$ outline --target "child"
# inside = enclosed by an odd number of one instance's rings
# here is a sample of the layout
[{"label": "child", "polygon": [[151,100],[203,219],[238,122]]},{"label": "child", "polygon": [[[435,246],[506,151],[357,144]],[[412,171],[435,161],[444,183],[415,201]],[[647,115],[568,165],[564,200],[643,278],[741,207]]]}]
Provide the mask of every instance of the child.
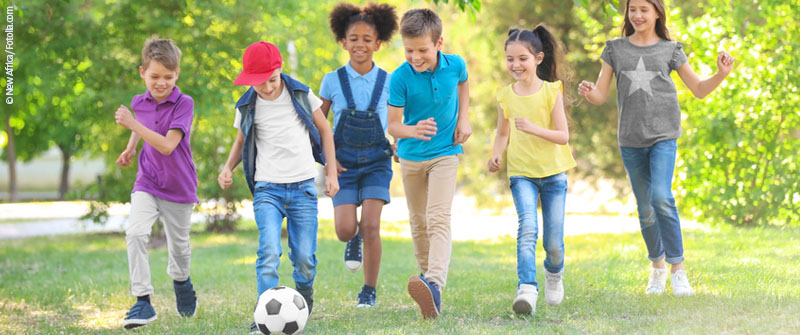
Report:
[{"label": "child", "polygon": [[468,78],[465,61],[459,56],[442,53],[442,22],[433,11],[426,9],[414,9],[405,13],[401,21],[401,32],[407,61],[393,72],[390,83],[388,131],[393,137],[399,138],[398,151],[408,208],[415,255],[422,274],[411,276],[408,283],[408,292],[418,305],[424,318],[436,318],[441,309],[441,291],[445,286],[451,251],[450,219],[452,202],[455,191],[459,159],[457,155],[463,153],[461,145],[471,134],[468,112],[469,95]]},{"label": "child", "polygon": [[625,37],[607,41],[601,56],[603,62],[597,83],[582,81],[579,86],[579,94],[583,96],[592,104],[601,105],[606,99],[612,75],[617,76],[617,93],[619,116],[618,142],[624,165],[636,199],[641,229],[652,265],[649,281],[646,290],[647,295],[664,293],[667,276],[666,263],[671,263],[671,283],[674,296],[686,296],[694,294],[683,266],[683,246],[679,218],[671,190],[677,147],[676,141],[680,134],[681,115],[676,92],[670,73],[676,71],[684,83],[696,97],[703,98],[716,88],[731,71],[734,59],[724,51],[720,53],[717,60],[718,72],[711,77],[702,81],[689,65],[681,43],[671,40],[666,24],[665,8],[662,0],[627,0],[622,31]]},{"label": "child", "polygon": [[[537,202],[541,197],[543,224],[543,242],[547,257],[544,261],[546,285],[545,290],[545,301],[551,305],[559,305],[563,299],[564,244],[563,239],[564,212],[567,184],[566,170],[576,166],[568,144],[569,134],[562,93],[562,84],[557,75],[559,50],[555,39],[548,29],[541,25],[532,30],[511,29],[505,44],[507,70],[517,82],[503,88],[498,94],[498,115],[497,130],[492,157],[488,163],[489,172],[496,172],[501,168],[502,156],[508,147],[508,175],[519,222],[517,242],[517,273],[519,278],[517,295],[512,306],[515,313],[528,314],[535,312],[538,290],[535,253],[538,235]],[[513,128],[509,126],[512,118],[515,124]]]},{"label": "child", "polygon": [[[306,299],[310,312],[313,307],[313,285],[316,272],[317,210],[317,191],[314,179],[317,173],[315,161],[324,164],[327,158],[325,194],[332,197],[338,190],[335,151],[331,129],[319,108],[323,104],[307,86],[282,73],[282,58],[276,46],[264,41],[251,44],[243,54],[243,69],[233,84],[251,86],[237,102],[234,126],[238,132],[227,161],[218,177],[220,188],[227,189],[232,183],[232,171],[241,161],[249,188],[254,197],[253,205],[259,236],[256,265],[257,285],[256,299],[266,290],[279,285],[278,269],[281,253],[281,223],[286,217],[290,252],[289,256],[294,267],[293,277],[297,291]],[[251,333],[259,334],[254,321],[250,327]]]},{"label": "child", "polygon": [[150,295],[154,293],[151,279],[146,246],[154,223],[159,217],[164,225],[168,248],[168,260],[167,273],[173,280],[177,309],[181,316],[190,317],[196,313],[196,297],[190,277],[190,219],[194,202],[198,201],[196,194],[197,179],[190,146],[190,133],[193,120],[193,101],[191,97],[182,93],[175,84],[179,76],[181,51],[168,39],[160,39],[154,35],[145,42],[142,52],[142,64],[139,68],[140,76],[144,79],[147,89],[144,95],[136,95],[131,102],[131,109],[137,114],[135,119],[127,107],[120,105],[115,114],[116,123],[132,131],[127,147],[116,160],[116,164],[122,167],[129,166],[136,153],[139,139],[145,140],[138,161],[138,171],[131,196],[131,207],[126,237],[132,296],[137,296],[137,301],[130,309],[123,322],[124,329],[129,329],[145,325],[157,319],[157,315],[150,301]]},{"label": "child", "polygon": [[[344,256],[345,266],[351,271],[356,272],[362,265],[361,240],[364,239],[364,284],[359,294],[357,307],[373,307],[376,303],[376,290],[382,250],[380,235],[380,218],[383,205],[390,202],[389,187],[393,172],[391,166],[392,148],[385,135],[387,112],[388,86],[388,74],[373,63],[373,53],[378,50],[383,42],[388,42],[397,28],[397,18],[393,5],[371,3],[363,8],[347,3],[341,3],[330,12],[330,24],[336,38],[350,54],[350,61],[344,66],[325,75],[322,81],[320,93],[323,103],[321,109],[326,118],[331,107],[334,113],[334,137],[340,185],[340,190],[333,199],[336,231],[340,240],[347,243]],[[357,219],[356,208],[362,206],[360,224]]]}]

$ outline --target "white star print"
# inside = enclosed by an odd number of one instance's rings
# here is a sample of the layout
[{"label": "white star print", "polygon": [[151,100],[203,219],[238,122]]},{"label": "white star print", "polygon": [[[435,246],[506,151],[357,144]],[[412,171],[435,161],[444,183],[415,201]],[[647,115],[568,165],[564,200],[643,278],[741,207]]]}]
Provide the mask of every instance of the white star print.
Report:
[{"label": "white star print", "polygon": [[650,80],[658,75],[659,71],[647,71],[644,65],[642,57],[640,57],[635,71],[622,71],[622,74],[626,77],[631,80],[631,83],[628,96],[629,96],[639,89],[641,89],[648,93],[649,95],[653,96],[650,84]]}]

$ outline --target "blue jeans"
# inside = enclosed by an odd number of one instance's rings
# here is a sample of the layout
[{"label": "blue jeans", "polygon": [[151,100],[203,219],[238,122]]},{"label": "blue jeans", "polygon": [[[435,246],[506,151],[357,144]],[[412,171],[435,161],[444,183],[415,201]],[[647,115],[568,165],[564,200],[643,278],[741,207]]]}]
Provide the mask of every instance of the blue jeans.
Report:
[{"label": "blue jeans", "polygon": [[521,176],[510,176],[510,185],[519,221],[517,241],[517,271],[519,279],[518,284],[527,284],[539,287],[536,278],[536,261],[535,254],[538,235],[537,208],[537,200],[541,198],[543,222],[543,240],[546,257],[544,261],[544,268],[551,273],[557,273],[562,271],[564,267],[564,251],[563,232],[567,183],[566,173],[562,173],[542,178],[532,178]]},{"label": "blue jeans", "polygon": [[301,182],[281,184],[264,182],[260,181],[256,183],[253,204],[259,235],[259,243],[256,263],[257,285],[258,295],[269,289],[278,285],[279,280],[278,269],[282,252],[281,245],[281,229],[283,218],[287,218],[288,244],[290,249],[289,256],[294,268],[293,277],[297,290],[304,290],[311,289],[315,278],[317,261],[315,254],[317,246],[317,191],[313,178]]},{"label": "blue jeans", "polygon": [[620,147],[621,155],[636,199],[642,234],[648,250],[648,258],[655,263],[665,258],[666,262],[672,264],[682,263],[684,259],[682,238],[678,213],[672,193],[671,188],[677,148],[676,140],[667,140],[655,144],[649,147],[641,148]]}]

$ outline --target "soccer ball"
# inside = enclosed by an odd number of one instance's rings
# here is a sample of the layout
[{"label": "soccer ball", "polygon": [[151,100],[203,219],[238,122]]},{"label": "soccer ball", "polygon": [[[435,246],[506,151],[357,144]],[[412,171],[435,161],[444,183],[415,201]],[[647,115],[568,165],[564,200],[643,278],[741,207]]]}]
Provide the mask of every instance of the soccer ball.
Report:
[{"label": "soccer ball", "polygon": [[309,310],[306,301],[296,290],[283,286],[280,286],[269,289],[261,294],[254,312],[254,320],[259,330],[264,334],[278,333],[281,332],[285,334],[294,334],[303,330],[309,317]]}]

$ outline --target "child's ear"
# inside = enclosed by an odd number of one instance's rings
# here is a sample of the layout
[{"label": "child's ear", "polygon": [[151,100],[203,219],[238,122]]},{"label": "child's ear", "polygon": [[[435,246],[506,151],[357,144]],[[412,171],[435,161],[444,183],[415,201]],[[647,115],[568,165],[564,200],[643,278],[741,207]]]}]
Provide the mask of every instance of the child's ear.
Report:
[{"label": "child's ear", "polygon": [[440,36],[440,37],[436,43],[436,49],[437,51],[441,51],[443,44],[443,36]]},{"label": "child's ear", "polygon": [[143,78],[145,77],[144,72],[145,74],[145,71],[143,67],[144,66],[140,66],[138,67],[139,71],[140,77]]},{"label": "child's ear", "polygon": [[380,48],[382,41],[380,40],[376,40],[375,44],[376,43],[375,51],[378,51]]},{"label": "child's ear", "polygon": [[540,52],[536,54],[536,65],[538,65],[542,63],[544,57],[544,53],[542,52]]}]

